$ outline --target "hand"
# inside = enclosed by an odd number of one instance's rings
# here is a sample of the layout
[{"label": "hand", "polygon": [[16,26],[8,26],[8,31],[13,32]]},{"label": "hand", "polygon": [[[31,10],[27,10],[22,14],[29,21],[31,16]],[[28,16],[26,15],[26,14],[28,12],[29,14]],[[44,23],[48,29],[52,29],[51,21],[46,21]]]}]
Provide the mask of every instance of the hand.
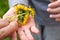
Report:
[{"label": "hand", "polygon": [[[29,20],[27,24],[23,26],[19,27],[18,32],[19,37],[21,40],[34,40],[34,39],[31,34],[30,30],[31,28],[31,31],[37,34],[39,32],[37,28],[35,27],[35,23],[31,16],[29,16]],[[16,15],[14,10],[16,9],[11,8],[9,12],[8,12],[4,15],[3,19],[7,17],[8,16],[12,16]],[[16,31],[12,34],[12,37],[11,35],[12,40],[17,40]],[[7,18],[8,20],[7,21],[11,20],[8,18]],[[13,10],[12,11],[12,9],[13,9]],[[24,39],[23,38],[24,36]]]},{"label": "hand", "polygon": [[30,14],[28,22],[26,25],[22,26],[18,29],[18,34],[20,39],[23,40],[34,40],[34,39],[30,31],[34,32],[36,34],[40,33],[39,32],[35,25],[35,24],[34,20],[31,16]]},{"label": "hand", "polygon": [[18,28],[18,24],[16,19],[14,20],[10,23],[8,22],[9,20],[9,18],[5,19],[7,16],[14,16],[15,15],[14,12],[14,8],[10,8],[12,9],[9,9],[7,13],[3,16],[3,19],[0,18],[0,40],[8,36],[12,33],[14,34],[10,37],[12,37],[12,40],[16,39],[15,40],[17,39],[14,37],[17,37],[16,34],[17,33],[13,31],[16,31]]},{"label": "hand", "polygon": [[48,3],[48,7],[47,11],[51,13],[50,16],[50,18],[55,18],[56,21],[60,21],[60,0],[57,0],[53,2],[49,4]]},{"label": "hand", "polygon": [[[9,24],[1,19],[0,21],[1,23],[0,24],[0,40],[6,37],[16,30],[18,29],[18,25],[16,21],[11,22],[8,26],[7,24]],[[3,21],[1,21],[1,20],[2,20]]]}]

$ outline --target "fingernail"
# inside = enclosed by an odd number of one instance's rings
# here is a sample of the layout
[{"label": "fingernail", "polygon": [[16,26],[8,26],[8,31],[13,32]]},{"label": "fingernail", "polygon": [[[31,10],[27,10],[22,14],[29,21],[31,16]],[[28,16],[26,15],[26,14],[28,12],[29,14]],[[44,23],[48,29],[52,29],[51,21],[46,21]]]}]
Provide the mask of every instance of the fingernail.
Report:
[{"label": "fingernail", "polygon": [[48,7],[52,6],[50,5],[52,4],[48,4]]},{"label": "fingernail", "polygon": [[47,10],[49,13],[50,9],[50,8],[48,8]]},{"label": "fingernail", "polygon": [[53,15],[48,16],[51,18],[52,16]]}]

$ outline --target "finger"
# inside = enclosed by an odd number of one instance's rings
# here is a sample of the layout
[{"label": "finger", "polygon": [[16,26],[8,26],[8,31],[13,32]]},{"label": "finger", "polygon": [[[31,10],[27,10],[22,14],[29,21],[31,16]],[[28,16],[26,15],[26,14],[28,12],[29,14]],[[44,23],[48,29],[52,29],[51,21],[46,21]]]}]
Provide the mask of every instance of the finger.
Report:
[{"label": "finger", "polygon": [[56,21],[60,22],[60,18],[57,18]]},{"label": "finger", "polygon": [[48,7],[52,8],[59,7],[60,5],[60,0],[58,1],[56,1],[49,4]]},{"label": "finger", "polygon": [[16,31],[12,33],[11,40],[17,40],[17,35]]},{"label": "finger", "polygon": [[19,28],[18,31],[19,38],[22,40],[28,40],[28,39],[22,29],[23,28]]},{"label": "finger", "polygon": [[56,8],[48,8],[47,11],[51,13],[60,13],[60,7]]},{"label": "finger", "polygon": [[40,31],[36,28],[37,27],[33,25],[31,28],[31,31],[35,33],[36,34],[40,33],[38,32]]},{"label": "finger", "polygon": [[60,18],[60,14],[54,14],[56,15],[51,14],[50,17],[51,18]]},{"label": "finger", "polygon": [[0,19],[0,29],[8,25],[9,23],[6,21],[2,19]]},{"label": "finger", "polygon": [[4,38],[5,37],[14,31],[18,29],[18,25],[16,21],[11,22],[8,26],[7,26],[3,28],[0,29],[0,38]]},{"label": "finger", "polygon": [[31,24],[32,24],[31,27],[31,31],[37,34],[39,33],[39,30],[36,28],[34,19],[33,19],[31,15],[30,14]]},{"label": "finger", "polygon": [[28,39],[30,40],[34,40],[34,39],[29,29],[25,29],[25,33]]},{"label": "finger", "polygon": [[[7,17],[11,17],[16,15],[16,14],[15,10],[12,6],[12,9],[11,7],[3,17],[4,20],[8,21],[11,19]],[[7,19],[8,20],[6,20],[6,19]]]}]

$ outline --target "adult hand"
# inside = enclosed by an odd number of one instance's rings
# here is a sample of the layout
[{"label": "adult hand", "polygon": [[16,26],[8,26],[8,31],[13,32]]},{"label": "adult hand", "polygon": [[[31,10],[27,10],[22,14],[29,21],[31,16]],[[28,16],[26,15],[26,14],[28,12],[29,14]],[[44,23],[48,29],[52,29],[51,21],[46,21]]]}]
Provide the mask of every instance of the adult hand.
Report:
[{"label": "adult hand", "polygon": [[56,21],[60,21],[60,0],[57,0],[53,2],[49,4],[48,3],[48,7],[47,11],[51,13],[50,16],[50,18],[55,18]]},{"label": "adult hand", "polygon": [[32,37],[31,31],[35,33],[36,34],[40,33],[39,32],[35,25],[35,24],[34,20],[31,16],[30,14],[28,22],[26,25],[22,26],[18,29],[18,34],[20,39],[23,40],[34,40],[33,35]]},{"label": "adult hand", "polygon": [[[7,22],[4,23],[4,21],[0,23],[1,26],[0,26],[1,28],[0,28],[0,39],[2,39],[6,37],[13,32],[18,29],[18,25],[16,21],[13,21],[9,25],[7,25]],[[3,25],[7,25],[7,26],[5,26],[3,27]],[[1,23],[3,24],[1,25]],[[1,21],[1,20],[0,20]],[[3,27],[3,28],[2,27]]]},{"label": "adult hand", "polygon": [[50,0],[50,2],[53,2],[57,0],[55,0]]},{"label": "adult hand", "polygon": [[[15,34],[14,30],[15,32],[18,28],[18,24],[16,19],[14,20],[10,23],[8,22],[9,20],[9,18],[5,19],[7,16],[14,16],[15,15],[14,12],[14,8],[10,8],[12,9],[9,9],[7,13],[4,15],[2,19],[0,17],[0,40],[6,37],[12,33],[14,32],[14,36]],[[13,38],[13,35],[12,36]]]},{"label": "adult hand", "polygon": [[[37,34],[39,33],[38,29],[35,27],[35,22],[34,22],[34,19],[31,16],[29,16],[29,20],[28,20],[28,23],[25,25],[18,28],[18,35],[19,35],[19,37],[21,40],[34,40],[33,36],[32,36],[32,34],[31,35],[30,28],[32,32],[36,33]],[[9,18],[6,18],[7,16],[13,16],[16,15],[15,11],[13,12],[13,10],[10,10],[10,12],[8,12],[4,15],[3,20],[5,18],[5,19],[9,19],[7,21],[11,20]],[[12,40],[17,40],[17,38],[16,38],[16,32],[14,32],[14,35],[12,34]],[[12,9],[12,8],[11,8]],[[15,10],[15,9],[14,10]]]}]

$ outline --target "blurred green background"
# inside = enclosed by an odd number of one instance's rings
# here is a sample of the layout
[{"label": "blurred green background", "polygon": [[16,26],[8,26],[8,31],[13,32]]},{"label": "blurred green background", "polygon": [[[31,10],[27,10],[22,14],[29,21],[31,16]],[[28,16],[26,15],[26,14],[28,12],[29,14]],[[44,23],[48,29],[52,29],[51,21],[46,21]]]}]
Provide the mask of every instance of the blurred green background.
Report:
[{"label": "blurred green background", "polygon": [[9,8],[8,4],[8,0],[0,0],[0,17],[1,17],[6,13]]}]

